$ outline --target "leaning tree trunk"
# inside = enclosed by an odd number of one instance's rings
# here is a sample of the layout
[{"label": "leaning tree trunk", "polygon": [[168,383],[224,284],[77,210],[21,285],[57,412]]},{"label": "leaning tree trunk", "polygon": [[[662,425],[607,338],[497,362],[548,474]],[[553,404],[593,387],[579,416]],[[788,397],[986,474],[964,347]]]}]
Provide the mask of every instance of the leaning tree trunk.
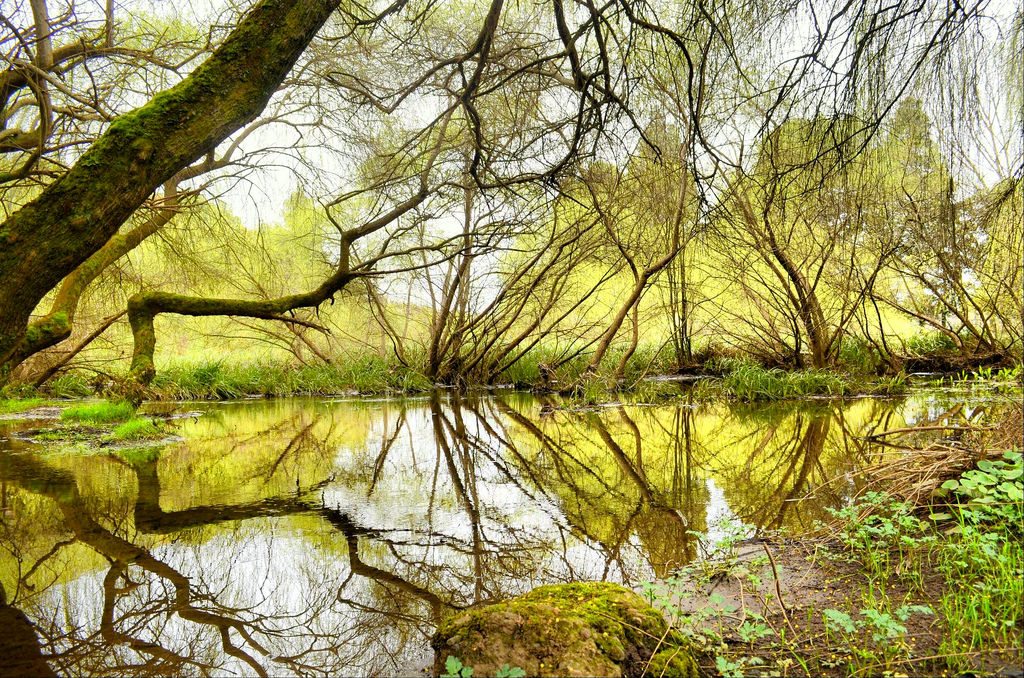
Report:
[{"label": "leaning tree trunk", "polygon": [[157,95],[150,102],[118,118],[65,175],[46,188],[39,196],[0,224],[0,364],[5,374],[16,365],[11,362],[26,339],[29,316],[44,296],[94,253],[102,248],[146,198],[178,171],[203,156],[260,111],[337,4],[338,0],[263,0],[249,12],[211,57],[178,85]]},{"label": "leaning tree trunk", "polygon": [[7,360],[6,367],[11,369],[37,353],[58,344],[71,335],[79,302],[88,286],[108,267],[123,256],[140,245],[144,240],[168,223],[178,211],[177,190],[176,183],[173,179],[165,185],[165,203],[154,216],[127,233],[114,235],[99,249],[62,281],[49,311],[29,324],[24,338]]}]

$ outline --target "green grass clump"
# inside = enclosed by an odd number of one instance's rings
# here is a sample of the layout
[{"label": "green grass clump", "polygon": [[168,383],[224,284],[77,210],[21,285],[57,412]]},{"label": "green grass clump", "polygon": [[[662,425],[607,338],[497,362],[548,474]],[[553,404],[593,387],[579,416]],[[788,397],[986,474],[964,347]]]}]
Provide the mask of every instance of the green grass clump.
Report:
[{"label": "green grass clump", "polygon": [[8,399],[0,400],[0,414],[20,412],[30,410],[44,405],[46,401],[41,398],[28,398],[26,399]]},{"label": "green grass clump", "polygon": [[114,429],[112,433],[113,438],[118,439],[143,439],[164,437],[165,433],[163,427],[156,421],[152,419],[140,417],[135,417],[121,424]]},{"label": "green grass clump", "polygon": [[865,390],[874,395],[896,395],[904,393],[909,389],[908,375],[905,372],[901,371],[896,374],[886,377],[881,377],[867,384]]},{"label": "green grass clump", "polygon": [[939,331],[932,332],[922,332],[911,336],[904,342],[907,353],[912,356],[919,356],[923,357],[937,353],[957,353],[959,349],[954,339],[947,334]]},{"label": "green grass clump", "polygon": [[87,397],[97,392],[97,389],[90,385],[89,381],[82,373],[73,371],[64,373],[49,381],[47,387],[50,394],[58,398],[78,398]]},{"label": "green grass clump", "polygon": [[61,413],[61,419],[67,421],[73,421],[97,424],[122,421],[130,419],[134,416],[136,408],[126,402],[106,402],[93,403],[69,407]]},{"label": "green grass clump", "polygon": [[843,339],[840,345],[838,356],[839,363],[852,372],[864,374],[871,374],[877,370],[880,360],[877,349],[869,342],[862,338],[848,336]]},{"label": "green grass clump", "polygon": [[850,383],[838,374],[824,370],[785,371],[777,368],[769,369],[750,363],[739,363],[732,366],[723,378],[720,385],[725,394],[742,401],[766,401],[803,397],[813,395],[843,395],[850,392]]},{"label": "green grass clump", "polygon": [[[561,364],[566,358],[563,351],[552,346],[537,346],[528,351],[498,374],[495,381],[522,387],[565,385],[577,382],[585,372],[588,361],[588,355],[577,355]],[[545,383],[545,374],[558,383],[554,384]]]}]

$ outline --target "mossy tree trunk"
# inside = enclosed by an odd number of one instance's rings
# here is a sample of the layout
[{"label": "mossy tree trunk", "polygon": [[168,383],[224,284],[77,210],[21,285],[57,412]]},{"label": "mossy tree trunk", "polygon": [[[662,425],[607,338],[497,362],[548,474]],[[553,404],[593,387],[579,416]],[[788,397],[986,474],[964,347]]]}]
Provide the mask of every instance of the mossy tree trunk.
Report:
[{"label": "mossy tree trunk", "polygon": [[109,266],[123,256],[137,247],[147,238],[168,223],[178,211],[178,195],[176,181],[172,179],[164,187],[164,195],[161,206],[153,216],[127,233],[114,235],[99,249],[62,281],[48,312],[29,324],[24,338],[7,360],[5,366],[9,371],[29,357],[61,342],[71,335],[79,302],[86,289]]},{"label": "mossy tree trunk", "polygon": [[[0,364],[8,374],[16,359],[25,353],[23,342],[41,338],[26,336],[30,314],[49,291],[106,245],[122,225],[155,189],[208,152],[260,111],[337,4],[337,0],[263,0],[248,13],[213,55],[185,80],[134,111],[119,117],[66,174],[45,189],[38,197],[0,224],[0,343]],[[35,333],[61,330],[57,322],[53,328],[39,328]]]}]

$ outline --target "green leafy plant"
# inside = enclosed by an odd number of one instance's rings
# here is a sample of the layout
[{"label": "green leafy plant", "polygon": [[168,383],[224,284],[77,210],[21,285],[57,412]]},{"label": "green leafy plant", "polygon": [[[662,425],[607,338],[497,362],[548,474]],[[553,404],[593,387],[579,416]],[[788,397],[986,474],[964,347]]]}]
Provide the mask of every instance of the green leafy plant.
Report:
[{"label": "green leafy plant", "polygon": [[464,666],[459,658],[449,655],[445,662],[445,673],[441,674],[441,678],[470,678],[473,674],[473,668],[468,666]]},{"label": "green leafy plant", "polygon": [[998,522],[1019,527],[1024,518],[1024,493],[1021,483],[1024,468],[1021,451],[1010,451],[1003,454],[1003,459],[978,461],[977,468],[964,473],[959,479],[948,480],[942,484],[941,489],[947,492],[954,492],[967,500],[966,507],[970,510],[962,514],[970,522]]},{"label": "green leafy plant", "polygon": [[726,678],[743,678],[743,671],[742,673],[743,663],[739,660],[732,660],[723,656],[716,656],[716,668],[720,675]]}]

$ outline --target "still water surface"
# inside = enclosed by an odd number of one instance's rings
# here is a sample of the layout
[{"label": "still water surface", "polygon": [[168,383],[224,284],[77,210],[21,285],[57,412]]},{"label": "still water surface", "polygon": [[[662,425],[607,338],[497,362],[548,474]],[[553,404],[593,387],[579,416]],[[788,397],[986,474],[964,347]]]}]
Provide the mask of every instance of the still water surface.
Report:
[{"label": "still water surface", "polygon": [[[560,408],[559,402],[517,393],[382,400],[288,399],[178,405],[194,415],[176,420],[178,440],[144,448],[122,449],[39,445],[17,436],[29,422],[0,422],[0,579],[12,610],[23,611],[42,655],[59,675],[378,675],[408,673],[430,662],[429,639],[438,618],[451,610],[523,593],[540,584],[603,579],[631,585],[665,576],[699,555],[694,530],[714,536],[722,519],[735,518],[761,529],[805,530],[858,489],[857,471],[876,449],[866,435],[952,416],[977,418],[998,405],[1000,398],[976,392],[921,392],[907,398],[818,401],[752,406],[716,404],[617,405],[586,411]],[[814,500],[797,501],[817,487]]]}]

